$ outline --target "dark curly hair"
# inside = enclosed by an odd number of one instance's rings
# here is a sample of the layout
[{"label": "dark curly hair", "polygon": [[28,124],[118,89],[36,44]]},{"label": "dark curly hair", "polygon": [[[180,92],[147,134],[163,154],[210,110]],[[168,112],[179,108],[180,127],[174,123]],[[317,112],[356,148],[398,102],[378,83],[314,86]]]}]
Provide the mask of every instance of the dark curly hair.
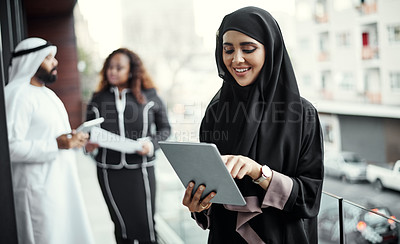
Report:
[{"label": "dark curly hair", "polygon": [[128,81],[128,86],[131,90],[134,96],[140,104],[144,104],[146,100],[142,92],[143,89],[148,89],[155,88],[155,85],[153,81],[144,66],[143,63],[138,55],[132,51],[126,48],[120,48],[113,51],[106,59],[100,72],[100,81],[96,90],[96,92],[103,91],[110,88],[110,85],[107,79],[107,70],[110,64],[111,58],[115,55],[119,53],[125,54],[129,58],[130,62],[130,73]]}]

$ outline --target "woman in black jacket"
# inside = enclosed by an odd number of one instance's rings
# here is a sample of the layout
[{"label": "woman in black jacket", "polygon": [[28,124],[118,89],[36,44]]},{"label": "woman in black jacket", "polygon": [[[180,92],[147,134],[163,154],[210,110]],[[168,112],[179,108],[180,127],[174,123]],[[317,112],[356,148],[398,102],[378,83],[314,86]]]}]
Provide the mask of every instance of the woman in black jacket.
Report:
[{"label": "woman in black jacket", "polygon": [[[194,189],[192,182],[187,188],[183,201],[201,227],[210,230],[208,243],[248,243],[301,244],[317,243],[317,215],[319,211],[323,179],[323,139],[317,111],[310,102],[300,96],[294,72],[277,22],[267,11],[254,7],[245,7],[225,16],[217,33],[216,58],[219,75],[223,80],[222,86],[210,103],[205,113],[200,130],[200,141],[216,144],[228,169],[246,200],[246,206],[214,204],[210,202],[215,193],[211,193],[203,199],[199,199],[205,186]],[[194,196],[190,195],[195,190]]]},{"label": "woman in black jacket", "polygon": [[[125,153],[100,147],[95,157],[97,164],[97,174],[101,189],[115,226],[115,236],[118,244],[123,243],[157,243],[154,225],[155,194],[154,151],[159,148],[158,141],[167,139],[171,130],[165,106],[157,94],[154,84],[144,67],[138,55],[128,49],[120,48],[111,53],[105,60],[101,74],[101,81],[87,108],[87,120],[102,117],[106,118],[100,127],[122,137],[140,141],[142,145],[142,149],[133,153]],[[91,152],[99,145],[87,143],[86,150]]]}]

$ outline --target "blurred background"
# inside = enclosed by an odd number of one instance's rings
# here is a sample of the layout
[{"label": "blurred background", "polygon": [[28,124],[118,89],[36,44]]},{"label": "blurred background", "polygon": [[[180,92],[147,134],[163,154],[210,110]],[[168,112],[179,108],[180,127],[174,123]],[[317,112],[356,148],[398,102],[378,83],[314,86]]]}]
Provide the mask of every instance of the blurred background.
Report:
[{"label": "blurred background", "polygon": [[[367,211],[378,207],[391,216],[400,216],[400,160],[400,125],[400,8],[400,0],[246,0],[213,1],[209,0],[148,0],[144,1],[126,0],[66,0],[62,1],[40,0],[5,0],[0,3],[1,21],[1,66],[0,75],[3,86],[7,83],[7,69],[11,51],[19,41],[29,36],[40,36],[58,45],[59,80],[51,87],[63,101],[68,111],[72,127],[78,126],[84,119],[86,106],[99,80],[99,72],[107,55],[119,47],[126,47],[139,54],[156,83],[159,93],[167,107],[172,128],[170,140],[197,142],[199,125],[208,103],[221,86],[222,81],[217,74],[214,55],[216,32],[223,17],[238,8],[251,5],[266,9],[277,19],[293,64],[301,94],[317,107],[323,128],[326,154],[326,177],[324,188],[325,194],[320,216],[325,217],[320,226],[326,242],[338,243],[338,231],[326,234],[338,226],[336,215],[329,214],[330,209],[337,210],[340,197],[348,200],[354,211],[349,211],[352,217],[345,218],[348,222],[349,243],[385,243],[398,243],[398,234],[391,239],[383,239],[385,231],[372,228],[357,229],[357,224],[365,218]],[[167,243],[206,243],[207,233],[197,226],[181,203],[184,188],[160,150],[156,168],[158,182],[157,197],[157,226]],[[99,189],[95,173],[95,166],[91,158],[78,152],[81,182],[97,243],[113,243],[113,228]],[[0,163],[2,199],[0,205],[5,217],[0,223],[0,228],[9,229],[13,222],[10,212],[12,201],[7,138],[6,134],[3,90],[1,90],[0,129],[1,134]],[[390,225],[385,228],[398,233],[398,224]],[[380,171],[380,176],[370,173]],[[390,183],[383,181],[390,178]]]}]

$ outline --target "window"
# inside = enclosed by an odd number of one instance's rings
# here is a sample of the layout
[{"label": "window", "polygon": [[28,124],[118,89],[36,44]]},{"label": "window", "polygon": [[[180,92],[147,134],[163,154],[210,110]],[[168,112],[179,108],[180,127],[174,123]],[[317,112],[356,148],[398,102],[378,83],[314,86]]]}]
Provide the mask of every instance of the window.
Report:
[{"label": "window", "polygon": [[323,137],[325,142],[332,143],[334,142],[334,140],[332,124],[323,124],[322,127],[322,129],[324,137]]},{"label": "window", "polygon": [[328,72],[322,72],[321,77],[321,86],[323,90],[327,89],[328,87],[328,85],[330,77],[330,73]]},{"label": "window", "polygon": [[329,36],[328,32],[323,32],[325,33],[320,33],[319,38],[319,48],[321,52],[327,52],[329,49]]},{"label": "window", "polygon": [[327,5],[327,1],[325,0],[317,0],[316,4],[315,5],[315,19],[317,23],[324,23],[328,22]]},{"label": "window", "polygon": [[365,46],[370,46],[374,47],[378,45],[378,27],[376,23],[372,23],[374,24],[363,25],[361,28],[362,32],[362,44],[365,48]]},{"label": "window", "polygon": [[329,32],[319,33],[319,46],[318,61],[325,61],[329,60],[329,45],[330,47],[329,38]]},{"label": "window", "polygon": [[392,25],[388,26],[388,33],[389,43],[400,43],[400,24],[396,24],[398,25]]},{"label": "window", "polygon": [[[325,144],[324,145],[326,151],[337,151],[341,149],[340,128],[339,121],[337,115],[327,115],[321,114],[320,117],[321,127]],[[329,157],[329,155],[333,156],[334,155],[328,153],[325,155]]]},{"label": "window", "polygon": [[371,24],[363,26],[362,27],[362,55],[362,59],[365,60],[377,59],[379,58],[378,37],[378,30],[376,22],[375,24]]},{"label": "window", "polygon": [[310,75],[308,74],[304,75],[303,75],[302,79],[302,83],[305,85],[303,86],[310,87],[312,86],[312,79]]},{"label": "window", "polygon": [[400,72],[390,72],[390,86],[392,91],[400,92]]},{"label": "window", "polygon": [[340,88],[343,90],[354,90],[354,81],[353,74],[351,73],[343,73],[341,76],[339,83]]},{"label": "window", "polygon": [[306,91],[312,91],[315,89],[312,86],[312,78],[310,74],[304,74],[300,76],[298,76],[298,81],[300,89],[304,89]]},{"label": "window", "polygon": [[307,50],[311,49],[310,40],[305,38],[301,39],[300,39],[298,43],[299,43],[299,49],[303,50]]},{"label": "window", "polygon": [[339,47],[343,47],[350,46],[351,38],[351,36],[349,32],[342,32],[337,34],[337,46]]}]

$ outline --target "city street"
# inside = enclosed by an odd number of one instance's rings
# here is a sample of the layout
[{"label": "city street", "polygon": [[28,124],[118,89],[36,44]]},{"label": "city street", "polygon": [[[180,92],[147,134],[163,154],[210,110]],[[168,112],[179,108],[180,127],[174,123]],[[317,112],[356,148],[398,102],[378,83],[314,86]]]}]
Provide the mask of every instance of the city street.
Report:
[{"label": "city street", "polygon": [[400,216],[400,192],[394,191],[387,189],[381,192],[375,190],[370,183],[366,182],[352,183],[343,182],[336,178],[326,176],[325,178],[323,190],[339,197],[343,197],[344,199],[363,206],[367,204],[378,206],[385,206],[389,208],[394,216],[396,216],[399,220]]},{"label": "city street", "polygon": [[[372,243],[383,243],[382,240],[396,238],[394,233],[398,232],[398,228],[394,230],[384,227],[388,222],[383,218],[365,211],[362,207],[369,209],[375,208],[384,209],[386,206],[392,214],[384,213],[388,216],[394,216],[399,220],[400,212],[400,206],[398,203],[400,200],[400,193],[395,191],[387,190],[380,192],[374,189],[369,182],[364,182],[352,183],[344,182],[337,178],[325,177],[323,189],[325,193],[322,197],[321,207],[318,219],[319,223],[319,238],[321,244],[339,243],[339,202],[336,197],[343,197],[343,218],[343,229],[347,243],[366,243],[366,239]],[[366,219],[369,227],[360,232],[361,223],[365,223]]]}]

